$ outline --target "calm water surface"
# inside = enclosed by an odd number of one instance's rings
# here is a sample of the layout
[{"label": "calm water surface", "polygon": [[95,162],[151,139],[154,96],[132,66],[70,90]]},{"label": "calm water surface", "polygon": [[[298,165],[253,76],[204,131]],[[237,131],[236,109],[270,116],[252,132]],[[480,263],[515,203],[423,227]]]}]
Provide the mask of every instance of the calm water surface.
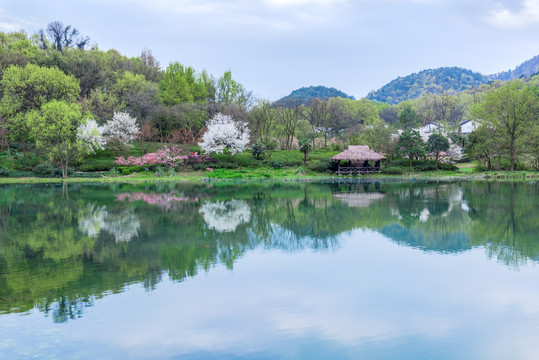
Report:
[{"label": "calm water surface", "polygon": [[276,184],[211,185],[160,184],[149,186],[119,185],[0,186],[0,359],[373,359],[538,359],[539,351],[539,183],[450,182],[444,183]]}]

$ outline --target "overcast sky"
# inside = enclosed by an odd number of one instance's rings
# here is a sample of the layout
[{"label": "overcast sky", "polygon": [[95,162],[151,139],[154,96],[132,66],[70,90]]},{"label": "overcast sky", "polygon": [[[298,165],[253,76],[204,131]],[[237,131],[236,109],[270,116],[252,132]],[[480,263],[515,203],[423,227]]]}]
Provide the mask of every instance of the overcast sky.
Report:
[{"label": "overcast sky", "polygon": [[30,34],[56,20],[73,25],[104,49],[114,48],[128,56],[137,56],[144,47],[151,49],[164,68],[170,61],[178,61],[199,70],[206,69],[217,77],[229,68],[233,77],[258,96],[275,100],[302,86],[321,85],[337,88],[359,99],[395,78],[425,69],[446,66],[460,66],[484,73],[495,73],[509,69],[539,54],[539,0],[227,0],[0,0],[0,31],[26,30]]}]

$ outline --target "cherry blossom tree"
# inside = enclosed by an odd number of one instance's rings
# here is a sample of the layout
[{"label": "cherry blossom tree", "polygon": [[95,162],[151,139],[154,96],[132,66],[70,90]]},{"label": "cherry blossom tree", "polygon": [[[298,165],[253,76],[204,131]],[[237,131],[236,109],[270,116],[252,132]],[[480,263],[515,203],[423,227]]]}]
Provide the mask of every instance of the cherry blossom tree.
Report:
[{"label": "cherry blossom tree", "polygon": [[127,146],[136,139],[140,129],[136,122],[136,118],[131,117],[128,113],[124,112],[118,113],[114,112],[113,118],[104,125],[103,134],[108,144],[116,144],[122,146]]},{"label": "cherry blossom tree", "polygon": [[79,126],[77,130],[77,138],[85,144],[89,153],[93,153],[97,150],[103,150],[105,146],[106,142],[103,136],[103,127],[99,126],[94,119],[86,119],[84,123]]},{"label": "cherry blossom tree", "polygon": [[208,130],[203,136],[203,142],[199,143],[199,145],[203,153],[223,153],[227,154],[230,162],[235,154],[242,152],[246,149],[249,143],[249,130],[246,123],[242,122],[234,121],[232,117],[218,113],[211,119],[207,125]]}]

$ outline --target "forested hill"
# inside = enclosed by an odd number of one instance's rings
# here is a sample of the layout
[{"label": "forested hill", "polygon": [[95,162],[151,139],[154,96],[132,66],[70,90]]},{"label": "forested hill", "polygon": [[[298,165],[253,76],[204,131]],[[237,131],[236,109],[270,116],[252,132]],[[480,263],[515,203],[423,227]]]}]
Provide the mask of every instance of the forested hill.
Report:
[{"label": "forested hill", "polygon": [[532,76],[539,73],[539,54],[531,59],[528,60],[523,63],[515,68],[514,70],[510,70],[496,74],[490,75],[487,77],[492,80],[500,80],[505,81],[519,78],[524,76],[527,77]]},{"label": "forested hill", "polygon": [[339,97],[356,100],[355,98],[341,91],[334,88],[330,88],[323,86],[313,86],[309,87],[303,87],[299,89],[292,91],[290,95],[284,97],[274,102],[274,106],[288,106],[292,104],[295,105],[309,105],[316,97],[322,100],[326,100],[330,98]]},{"label": "forested hill", "polygon": [[453,94],[488,82],[487,77],[479,73],[467,69],[456,67],[444,67],[442,68],[425,70],[403,77],[398,78],[385,85],[381,88],[368,94],[367,99],[391,104],[395,104],[410,99],[416,99],[427,93],[439,94],[444,93]]},{"label": "forested hill", "polygon": [[426,70],[403,77],[398,78],[385,85],[381,88],[368,94],[367,99],[392,104],[394,104],[410,99],[416,99],[427,93],[440,94],[444,92],[449,94],[453,94],[458,92],[497,80],[505,81],[525,77],[529,77],[539,73],[539,55],[519,65],[514,69],[499,73],[490,75],[484,75],[467,69],[456,67],[446,67]]}]

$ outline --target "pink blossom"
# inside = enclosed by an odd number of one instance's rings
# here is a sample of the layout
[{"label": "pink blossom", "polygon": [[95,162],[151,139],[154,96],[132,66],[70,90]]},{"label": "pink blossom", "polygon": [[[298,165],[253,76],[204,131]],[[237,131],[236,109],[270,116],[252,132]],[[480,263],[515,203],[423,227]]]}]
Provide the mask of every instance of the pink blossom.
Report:
[{"label": "pink blossom", "polygon": [[155,153],[149,153],[144,155],[140,157],[136,157],[130,156],[126,159],[123,157],[116,157],[115,163],[119,165],[126,166],[140,166],[163,165],[168,166],[173,168],[177,167],[185,162],[188,158],[188,156],[181,155],[181,151],[183,150],[178,147],[174,146],[170,148],[166,146]]},{"label": "pink blossom", "polygon": [[199,199],[197,197],[191,198],[186,196],[182,193],[170,192],[172,193],[148,193],[139,192],[135,193],[123,193],[116,195],[116,201],[126,201],[131,202],[138,201],[142,201],[150,205],[155,205],[167,211],[172,210],[178,210],[183,202],[193,201],[197,201]]}]

